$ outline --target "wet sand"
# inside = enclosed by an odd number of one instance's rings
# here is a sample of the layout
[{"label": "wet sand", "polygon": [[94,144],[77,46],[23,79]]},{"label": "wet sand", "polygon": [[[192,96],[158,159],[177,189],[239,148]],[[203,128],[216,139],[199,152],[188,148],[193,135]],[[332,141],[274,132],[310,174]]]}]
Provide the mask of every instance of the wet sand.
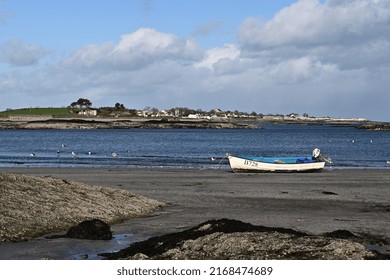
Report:
[{"label": "wet sand", "polygon": [[[149,217],[132,219],[122,224],[112,226],[115,235],[131,234],[127,241],[136,241],[148,237],[187,229],[210,219],[229,218],[257,225],[290,228],[312,234],[318,234],[343,229],[356,233],[361,233],[390,238],[390,169],[375,170],[365,169],[346,170],[327,169],[319,173],[291,174],[243,174],[233,173],[227,170],[155,169],[79,168],[3,168],[1,171],[37,176],[50,176],[57,178],[83,182],[89,184],[119,188],[170,204],[170,206]],[[27,253],[22,251],[34,250],[28,245],[18,245],[19,255],[9,255],[12,259]],[[92,250],[93,242],[88,245],[82,244]],[[6,252],[6,247],[2,246]]]}]

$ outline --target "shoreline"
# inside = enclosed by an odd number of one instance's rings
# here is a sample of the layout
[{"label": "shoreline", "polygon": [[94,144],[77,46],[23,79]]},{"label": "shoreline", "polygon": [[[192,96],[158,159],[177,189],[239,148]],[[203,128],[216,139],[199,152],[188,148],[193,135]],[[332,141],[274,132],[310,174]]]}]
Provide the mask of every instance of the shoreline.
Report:
[{"label": "shoreline", "polygon": [[[208,220],[227,218],[262,226],[289,228],[309,234],[319,234],[339,230],[347,230],[353,233],[382,237],[390,240],[390,189],[388,185],[390,178],[390,170],[327,170],[317,173],[262,173],[258,174],[246,173],[235,173],[225,170],[154,169],[138,168],[26,168],[0,168],[0,172],[57,178],[105,187],[121,189],[170,205],[146,217],[131,219],[119,224],[112,225],[112,230],[116,236],[128,235],[129,243],[149,237],[181,231],[191,228]],[[50,242],[41,240],[3,246],[3,254],[9,253],[13,258],[22,257],[23,252],[30,254],[35,250],[38,256],[41,250],[53,250],[53,246]],[[93,251],[97,241],[92,241],[84,246]],[[18,256],[13,255],[14,246],[18,247]],[[57,258],[64,257],[65,252],[59,252]],[[67,244],[76,241],[62,240]]]},{"label": "shoreline", "polygon": [[326,119],[298,118],[244,118],[217,118],[208,120],[204,119],[178,118],[120,118],[84,117],[75,116],[73,117],[56,117],[49,115],[33,116],[18,116],[0,117],[0,129],[25,129],[29,130],[40,129],[130,129],[134,128],[159,129],[168,129],[181,128],[200,129],[204,128],[209,129],[261,129],[263,124],[284,125],[321,125],[344,126],[350,126],[361,129],[380,131],[390,131],[390,122],[375,121],[354,119],[349,120],[333,118]]}]

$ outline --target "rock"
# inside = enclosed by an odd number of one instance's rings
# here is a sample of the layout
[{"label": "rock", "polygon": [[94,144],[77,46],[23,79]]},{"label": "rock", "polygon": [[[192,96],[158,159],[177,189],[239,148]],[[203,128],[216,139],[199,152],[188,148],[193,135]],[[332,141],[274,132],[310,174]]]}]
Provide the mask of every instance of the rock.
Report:
[{"label": "rock", "polygon": [[363,245],[371,239],[362,239],[348,231],[339,231],[323,235],[311,235],[286,228],[278,228],[259,226],[228,219],[222,219],[208,221],[185,231],[154,237],[147,240],[131,244],[130,246],[115,253],[98,254],[108,259],[149,259],[184,260],[188,259],[199,260],[207,260],[228,259],[232,260],[263,259],[286,260],[309,259],[313,260],[366,259],[388,259],[390,256],[382,255],[369,250]]},{"label": "rock", "polygon": [[[168,205],[121,189],[89,185],[84,183],[48,177],[27,176],[25,175],[0,172],[0,242],[15,242],[24,241],[32,238],[65,231],[80,222],[94,218],[113,224],[137,217],[145,216]],[[64,236],[52,236],[49,238],[59,238]]]},{"label": "rock", "polygon": [[358,127],[358,128],[363,129],[369,130],[382,131],[389,131],[390,129],[390,123],[388,122],[377,122],[371,121],[359,126]]},{"label": "rock", "polygon": [[98,219],[94,219],[92,220],[84,221],[75,226],[71,227],[66,234],[65,237],[70,238],[86,239],[95,240],[112,240],[112,233],[108,224]]}]

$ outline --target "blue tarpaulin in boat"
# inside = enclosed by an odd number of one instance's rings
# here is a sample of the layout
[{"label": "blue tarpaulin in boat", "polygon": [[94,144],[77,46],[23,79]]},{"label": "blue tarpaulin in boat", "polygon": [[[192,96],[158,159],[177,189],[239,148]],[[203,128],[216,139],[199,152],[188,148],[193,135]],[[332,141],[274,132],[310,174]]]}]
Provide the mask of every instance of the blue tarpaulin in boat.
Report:
[{"label": "blue tarpaulin in boat", "polygon": [[289,164],[306,163],[310,163],[315,162],[312,158],[311,156],[307,157],[261,157],[243,156],[238,156],[244,159],[250,160],[263,162],[270,163],[282,163]]}]

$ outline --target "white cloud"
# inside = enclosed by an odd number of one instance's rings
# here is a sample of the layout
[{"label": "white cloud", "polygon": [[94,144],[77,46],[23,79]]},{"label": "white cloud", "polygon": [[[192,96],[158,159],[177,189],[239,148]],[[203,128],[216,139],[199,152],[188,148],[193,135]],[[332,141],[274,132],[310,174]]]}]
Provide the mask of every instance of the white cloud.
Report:
[{"label": "white cloud", "polygon": [[88,68],[100,66],[106,66],[106,62],[108,54],[113,50],[114,44],[110,42],[108,42],[101,45],[89,45],[85,46],[78,50],[72,55],[64,61],[64,65],[70,67],[81,67]]},{"label": "white cloud", "polygon": [[269,73],[275,83],[280,84],[298,83],[311,82],[323,79],[325,77],[339,71],[336,65],[327,64],[323,64],[315,57],[311,57],[303,57],[286,60],[280,61],[282,62],[276,64],[269,67]]},{"label": "white cloud", "polygon": [[231,60],[230,61],[238,59],[240,55],[240,51],[235,45],[229,44],[227,44],[222,47],[214,48],[213,48],[207,51],[202,61],[194,64],[196,68],[197,67],[203,67],[208,68],[212,70],[214,70],[214,65],[219,62],[226,60]]},{"label": "white cloud", "polygon": [[88,68],[93,67],[101,67],[124,71],[131,70],[136,70],[145,67],[157,61],[167,59],[190,61],[198,58],[201,54],[200,49],[194,41],[190,40],[181,39],[172,34],[162,33],[150,28],[141,28],[134,32],[134,33],[123,35],[117,44],[110,42],[100,45],[91,45],[83,47],[68,59],[64,62],[67,66],[84,67]]},{"label": "white cloud", "polygon": [[43,58],[48,55],[48,51],[44,50],[41,46],[33,44],[29,44],[17,39],[12,39],[14,40],[9,40],[4,43],[0,45],[0,62],[8,64],[12,66],[28,66],[36,64]]},{"label": "white cloud", "polygon": [[363,42],[371,41],[389,37],[390,27],[390,1],[384,0],[329,1],[324,4],[317,0],[301,0],[281,10],[272,20],[265,22],[255,18],[248,18],[241,27],[239,35],[243,46],[257,50],[275,48],[287,45],[304,48],[311,48],[319,46],[338,45],[349,46]]}]

